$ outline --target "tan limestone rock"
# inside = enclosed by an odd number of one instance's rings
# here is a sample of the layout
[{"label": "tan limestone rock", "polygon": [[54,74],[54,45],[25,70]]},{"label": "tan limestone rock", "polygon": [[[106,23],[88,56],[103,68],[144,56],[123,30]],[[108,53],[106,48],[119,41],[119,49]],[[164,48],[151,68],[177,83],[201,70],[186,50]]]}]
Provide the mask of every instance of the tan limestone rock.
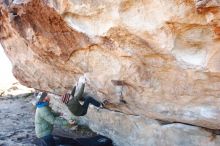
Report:
[{"label": "tan limestone rock", "polygon": [[91,0],[25,0],[17,1],[1,1],[0,12],[0,41],[6,53],[12,62],[14,75],[22,84],[34,88],[62,94],[71,89],[81,75],[85,74],[89,79],[86,86],[86,91],[101,101],[108,99],[110,103],[106,108],[129,114],[172,122],[180,122],[213,129],[220,129],[220,74],[219,59],[220,33],[220,6],[218,1],[210,1],[199,6],[199,2],[192,0],[165,0],[161,1],[155,0]]}]

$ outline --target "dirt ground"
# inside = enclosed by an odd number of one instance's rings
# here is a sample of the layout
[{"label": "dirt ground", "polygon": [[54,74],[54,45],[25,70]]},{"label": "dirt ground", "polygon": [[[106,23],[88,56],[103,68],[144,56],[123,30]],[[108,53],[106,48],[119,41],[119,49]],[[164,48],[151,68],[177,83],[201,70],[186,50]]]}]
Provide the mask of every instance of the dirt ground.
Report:
[{"label": "dirt ground", "polygon": [[[34,142],[36,139],[34,128],[34,117],[35,109],[31,102],[34,98],[33,95],[27,94],[21,94],[23,95],[11,96],[6,96],[0,97],[0,146],[31,146],[35,145]],[[54,134],[56,135],[60,135],[68,137],[76,138],[81,137],[87,137],[91,136],[96,135],[96,134],[86,127],[79,126],[76,130],[62,129],[61,129],[57,127],[54,128]]]}]

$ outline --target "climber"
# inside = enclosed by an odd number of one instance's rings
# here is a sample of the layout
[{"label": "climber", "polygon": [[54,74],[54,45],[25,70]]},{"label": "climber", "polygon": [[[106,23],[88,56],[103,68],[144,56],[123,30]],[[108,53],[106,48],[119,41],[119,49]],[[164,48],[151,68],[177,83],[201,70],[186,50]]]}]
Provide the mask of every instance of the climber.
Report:
[{"label": "climber", "polygon": [[52,136],[53,126],[55,124],[57,124],[61,126],[65,126],[70,127],[75,125],[76,124],[75,120],[72,120],[68,121],[60,117],[59,118],[60,114],[56,113],[54,113],[48,105],[49,105],[50,100],[46,92],[41,92],[37,94],[38,103],[37,101],[36,107],[37,107],[35,115],[35,131],[37,136],[40,140],[40,145],[43,146],[54,146],[57,144],[66,144],[77,145],[75,140],[74,142],[74,140],[62,137],[59,137],[59,140],[55,141],[53,134]]},{"label": "climber", "polygon": [[[75,95],[76,86],[75,85],[71,93],[72,94],[66,93],[66,94],[62,96],[62,100],[64,104],[65,103],[71,112],[76,116],[84,116],[87,112],[90,103],[91,104],[98,108],[96,109],[103,108],[104,104],[104,102],[102,103],[99,102],[92,97],[91,96],[87,96],[83,97],[84,87],[85,89],[86,78],[87,77],[83,76],[79,78],[78,86],[81,86],[78,93]],[[85,102],[81,105],[79,101],[83,101]],[[72,95],[72,99],[71,97]]]}]

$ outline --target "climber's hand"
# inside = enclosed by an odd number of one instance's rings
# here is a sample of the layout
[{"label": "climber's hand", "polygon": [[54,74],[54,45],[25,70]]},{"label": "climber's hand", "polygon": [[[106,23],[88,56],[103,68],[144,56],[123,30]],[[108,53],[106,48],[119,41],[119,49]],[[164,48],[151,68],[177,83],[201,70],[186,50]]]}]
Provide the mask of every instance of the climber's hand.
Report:
[{"label": "climber's hand", "polygon": [[72,126],[76,125],[76,122],[73,120],[69,120],[68,123]]}]

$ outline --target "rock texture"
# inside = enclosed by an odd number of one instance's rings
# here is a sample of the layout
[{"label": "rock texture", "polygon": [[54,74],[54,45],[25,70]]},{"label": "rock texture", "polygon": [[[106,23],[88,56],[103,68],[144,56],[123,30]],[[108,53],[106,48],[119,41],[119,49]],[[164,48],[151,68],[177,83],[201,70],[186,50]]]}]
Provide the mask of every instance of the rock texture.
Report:
[{"label": "rock texture", "polygon": [[95,109],[91,109],[87,115],[82,121],[95,131],[97,131],[102,134],[114,139],[115,144],[119,146],[208,146],[218,146],[220,142],[220,136],[216,136],[208,131],[197,127],[176,123],[172,124],[172,123],[163,124],[155,120],[144,118],[139,116],[127,115],[121,113],[111,112],[103,110],[97,112]]},{"label": "rock texture", "polygon": [[13,73],[22,84],[33,88],[46,90],[58,94],[62,94],[71,89],[73,84],[77,81],[80,75],[85,74],[88,78],[86,91],[100,100],[108,99],[111,104],[107,107],[111,110],[119,111],[125,114],[136,115],[146,118],[157,119],[172,122],[179,122],[212,129],[220,129],[220,73],[220,53],[219,49],[220,43],[220,0],[165,0],[161,1],[155,0],[85,0],[1,0],[0,13],[0,41],[6,53],[13,64]]}]

